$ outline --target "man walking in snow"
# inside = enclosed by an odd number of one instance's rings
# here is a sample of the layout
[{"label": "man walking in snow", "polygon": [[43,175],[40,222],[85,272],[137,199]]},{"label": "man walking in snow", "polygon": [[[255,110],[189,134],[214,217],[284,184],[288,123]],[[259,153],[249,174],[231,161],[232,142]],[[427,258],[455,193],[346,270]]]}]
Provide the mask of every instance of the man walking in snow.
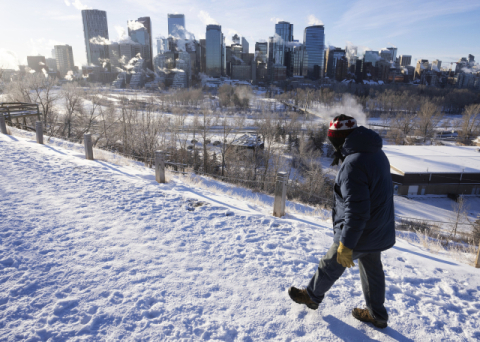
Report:
[{"label": "man walking in snow", "polygon": [[327,292],[344,272],[346,267],[356,266],[352,260],[358,260],[361,281],[367,309],[353,308],[352,315],[358,320],[371,323],[378,328],[387,328],[388,315],[384,306],[385,296],[385,279],[381,259],[381,252],[391,248],[395,243],[393,188],[389,162],[382,149],[382,139],[377,133],[362,126],[358,127],[354,118],[345,115],[341,115],[334,118],[330,124],[328,138],[335,148],[335,158],[332,165],[337,165],[341,160],[342,164],[335,179],[334,190],[335,203],[332,212],[334,239],[333,245],[321,260],[317,270],[306,289],[289,288],[288,293],[292,300],[311,309],[316,310]]}]

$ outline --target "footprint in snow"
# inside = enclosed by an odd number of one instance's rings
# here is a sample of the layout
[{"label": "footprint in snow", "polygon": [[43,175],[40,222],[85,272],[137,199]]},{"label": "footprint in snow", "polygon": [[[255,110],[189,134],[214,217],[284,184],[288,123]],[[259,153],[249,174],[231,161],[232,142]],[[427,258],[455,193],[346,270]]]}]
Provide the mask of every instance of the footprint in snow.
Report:
[{"label": "footprint in snow", "polygon": [[195,209],[196,208],[204,206],[209,204],[207,202],[199,201],[195,199],[187,199],[186,202],[187,202],[186,209],[190,211],[194,211]]},{"label": "footprint in snow", "polygon": [[269,226],[269,228],[277,228],[281,225],[280,224],[274,221],[272,221]]},{"label": "footprint in snow", "polygon": [[109,301],[114,304],[119,304],[123,302],[123,298],[124,298],[123,294],[117,291],[115,291],[110,298]]},{"label": "footprint in snow", "polygon": [[434,271],[434,273],[442,273],[446,274],[449,272],[445,270],[440,268],[436,268]]}]

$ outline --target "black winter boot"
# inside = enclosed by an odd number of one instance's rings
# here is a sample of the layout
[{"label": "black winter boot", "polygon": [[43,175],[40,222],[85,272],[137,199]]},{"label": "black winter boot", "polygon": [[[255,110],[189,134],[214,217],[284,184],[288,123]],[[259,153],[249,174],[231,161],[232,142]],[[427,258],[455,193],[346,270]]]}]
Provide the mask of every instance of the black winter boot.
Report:
[{"label": "black winter boot", "polygon": [[362,309],[356,308],[352,310],[352,313],[353,317],[363,322],[368,322],[372,323],[375,327],[380,328],[382,329],[387,327],[387,322],[381,322],[374,319],[371,315],[368,309]]},{"label": "black winter boot", "polygon": [[291,299],[295,302],[299,304],[304,304],[309,308],[313,310],[317,310],[319,305],[313,301],[311,299],[308,294],[306,289],[298,289],[294,287],[291,287],[288,289],[288,293]]}]

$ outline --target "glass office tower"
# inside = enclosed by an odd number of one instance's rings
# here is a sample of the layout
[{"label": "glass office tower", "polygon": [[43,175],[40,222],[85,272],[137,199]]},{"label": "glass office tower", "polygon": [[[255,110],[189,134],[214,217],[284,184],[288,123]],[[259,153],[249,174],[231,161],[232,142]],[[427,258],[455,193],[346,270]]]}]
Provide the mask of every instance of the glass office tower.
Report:
[{"label": "glass office tower", "polygon": [[293,47],[291,52],[292,60],[292,75],[295,76],[302,76],[303,74],[304,53],[304,47],[302,44],[301,46],[297,46]]},{"label": "glass office tower", "polygon": [[285,53],[287,48],[286,43],[293,41],[293,24],[283,21],[279,21],[275,26],[274,49],[274,60],[275,64],[285,65]]},{"label": "glass office tower", "polygon": [[149,52],[150,58],[147,62],[147,67],[151,70],[153,70],[153,57],[154,57],[153,53],[152,34],[152,28],[151,21],[150,17],[141,17],[136,20],[144,25],[144,26],[147,30],[149,37]]},{"label": "glass office tower", "polygon": [[364,58],[364,63],[370,63],[373,65],[371,66],[376,66],[376,64],[379,59],[379,53],[378,51],[374,51],[368,50],[370,51],[365,51]]},{"label": "glass office tower", "polygon": [[247,40],[243,37],[242,38],[242,43],[241,43],[243,51],[242,52],[246,54],[250,53],[249,52],[249,44]]},{"label": "glass office tower", "polygon": [[222,51],[223,49],[223,37],[220,25],[207,25],[206,30],[206,75],[213,77],[220,77],[222,74],[222,65],[223,67],[222,57],[226,54]]},{"label": "glass office tower", "polygon": [[134,21],[129,21],[128,26],[128,34],[131,39],[135,42],[141,45],[141,55],[147,64],[147,67],[150,68],[152,59],[151,52],[150,41],[150,36],[146,27],[144,26],[133,29],[130,27],[136,27],[130,23]]},{"label": "glass office tower", "polygon": [[266,42],[256,42],[255,47],[255,49],[256,59],[263,63],[267,63],[268,55],[268,43]]},{"label": "glass office tower", "polygon": [[397,48],[395,47],[388,47],[387,49],[391,51],[392,53],[392,61],[395,62],[397,57]]},{"label": "glass office tower", "polygon": [[74,63],[72,47],[68,45],[55,45],[54,47],[56,58],[57,69],[62,78],[70,71],[74,71]]},{"label": "glass office tower", "polygon": [[108,58],[108,45],[104,44],[95,44],[91,42],[91,39],[96,38],[103,38],[107,40],[109,39],[106,11],[96,10],[81,10],[82,16],[85,43],[86,47],[87,61],[89,65],[92,64],[101,66],[103,62],[99,62],[98,59]]},{"label": "glass office tower", "polygon": [[311,79],[316,80],[323,77],[324,67],[325,41],[324,25],[313,25],[305,28],[304,35],[304,44],[305,48],[304,53],[304,64],[303,62],[304,70],[304,76],[305,76]]},{"label": "glass office tower", "polygon": [[171,36],[185,39],[185,36],[183,32],[185,29],[185,18],[184,14],[168,14],[168,35]]},{"label": "glass office tower", "polygon": [[324,76],[329,78],[334,80],[335,76],[337,67],[337,62],[338,60],[346,55],[346,51],[340,48],[331,47],[326,50],[325,55],[325,63],[326,61]]}]

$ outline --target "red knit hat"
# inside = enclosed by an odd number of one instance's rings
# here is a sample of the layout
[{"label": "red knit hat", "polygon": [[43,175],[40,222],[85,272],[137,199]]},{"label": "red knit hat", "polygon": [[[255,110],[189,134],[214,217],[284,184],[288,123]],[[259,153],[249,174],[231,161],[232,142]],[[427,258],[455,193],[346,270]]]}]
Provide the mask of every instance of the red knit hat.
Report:
[{"label": "red knit hat", "polygon": [[330,122],[330,126],[328,132],[328,138],[346,138],[356,127],[357,129],[357,124],[356,120],[352,117],[342,114],[337,116]]}]

